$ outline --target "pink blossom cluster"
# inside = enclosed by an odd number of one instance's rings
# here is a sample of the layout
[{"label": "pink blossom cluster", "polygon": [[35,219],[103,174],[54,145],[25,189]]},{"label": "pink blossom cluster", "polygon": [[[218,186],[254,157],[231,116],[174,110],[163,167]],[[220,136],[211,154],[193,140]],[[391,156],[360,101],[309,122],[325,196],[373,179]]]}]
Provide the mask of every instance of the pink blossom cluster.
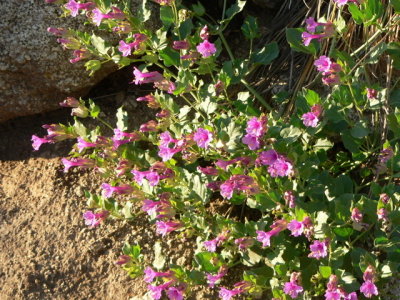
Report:
[{"label": "pink blossom cluster", "polygon": [[60,125],[54,124],[52,124],[48,125],[46,124],[41,127],[47,130],[47,135],[41,138],[35,135],[32,135],[31,142],[32,140],[32,146],[35,151],[39,150],[42,144],[49,143],[53,143],[67,139],[75,138],[74,137],[74,135],[68,132],[67,131],[65,127]]},{"label": "pink blossom cluster", "polygon": [[300,273],[294,272],[293,272],[290,277],[290,281],[285,283],[283,289],[284,293],[288,295],[293,299],[297,298],[299,294],[303,292],[303,287],[298,284],[299,282]]},{"label": "pink blossom cluster", "polygon": [[246,132],[247,134],[242,138],[242,142],[248,146],[250,150],[255,150],[259,149],[261,144],[260,144],[262,136],[266,133],[268,128],[267,125],[267,118],[264,116],[259,117],[261,118],[254,117],[247,122]]},{"label": "pink blossom cluster", "polygon": [[321,72],[323,76],[322,78],[322,82],[327,85],[331,85],[338,84],[340,81],[340,77],[339,72],[342,70],[340,65],[332,61],[329,57],[325,56],[321,56],[316,60],[315,60],[314,64],[319,72]]},{"label": "pink blossom cluster", "polygon": [[126,43],[123,39],[119,43],[118,49],[122,54],[122,56],[126,57],[132,54],[132,48],[136,51],[140,51],[144,50],[144,43],[147,39],[147,36],[143,34],[137,33],[133,35],[134,39],[134,41],[130,43]]},{"label": "pink blossom cluster", "polygon": [[213,288],[215,285],[217,283],[227,274],[228,270],[227,266],[223,265],[224,266],[221,266],[216,275],[213,275],[208,273],[206,274],[207,282],[209,286],[209,287]]},{"label": "pink blossom cluster", "polygon": [[206,249],[210,252],[216,252],[217,247],[222,245],[222,244],[228,237],[229,231],[225,231],[220,234],[214,239],[207,241],[206,240],[203,244]]},{"label": "pink blossom cluster", "polygon": [[294,171],[292,163],[284,155],[278,154],[275,150],[271,149],[271,150],[260,152],[256,161],[256,165],[264,165],[268,166],[268,172],[271,177],[280,177],[289,176],[293,175]]},{"label": "pink blossom cluster", "polygon": [[[309,46],[309,45],[313,39],[315,39],[319,41],[324,38],[328,38],[334,35],[335,29],[334,31],[334,26],[332,22],[323,23],[314,21],[314,18],[310,17],[306,19],[306,28],[308,32],[304,32],[302,33],[303,43],[305,46]],[[316,32],[319,31],[319,33]],[[320,29],[322,30],[317,30]]]},{"label": "pink blossom cluster", "polygon": [[223,287],[221,289],[220,287],[219,296],[222,300],[229,300],[233,298],[234,296],[247,292],[252,286],[253,285],[249,282],[245,281],[242,281],[235,284],[234,285],[234,289],[230,290]]},{"label": "pink blossom cluster", "polygon": [[91,2],[80,3],[75,1],[76,0],[68,0],[70,1],[63,6],[71,13],[69,14],[73,17],[75,17],[78,15],[79,11],[79,10],[83,10],[90,11],[96,7],[95,3]]},{"label": "pink blossom cluster", "polygon": [[184,141],[172,138],[171,133],[167,131],[160,134],[160,142],[158,155],[161,157],[164,162],[169,160],[177,153],[183,150]]},{"label": "pink blossom cluster", "polygon": [[310,257],[315,258],[318,260],[327,256],[328,254],[328,246],[329,242],[326,238],[324,241],[315,240],[310,246],[311,253],[307,256]]},{"label": "pink blossom cluster", "polygon": [[314,128],[318,126],[318,123],[320,119],[320,117],[322,113],[322,106],[318,104],[316,104],[311,107],[311,111],[302,115],[301,119],[303,120],[303,124],[308,127],[312,127]]},{"label": "pink blossom cluster", "polygon": [[229,179],[222,183],[219,187],[221,195],[222,196],[228,199],[232,198],[234,192],[239,192],[237,191],[245,192],[248,194],[254,194],[258,192],[259,188],[257,183],[252,177],[245,175],[233,175]]},{"label": "pink blossom cluster", "polygon": [[97,213],[93,213],[92,211],[85,211],[87,212],[83,213],[83,217],[87,226],[95,227],[97,226],[104,220],[108,217],[109,213],[109,212],[104,210]]},{"label": "pink blossom cluster", "polygon": [[202,55],[203,58],[206,58],[215,54],[217,50],[214,44],[209,42],[208,40],[209,38],[209,34],[207,25],[203,27],[200,33],[200,38],[204,41],[198,45],[197,46],[196,48],[198,52]]},{"label": "pink blossom cluster", "polygon": [[325,300],[339,300],[343,298],[345,300],[357,300],[358,298],[356,292],[348,293],[347,293],[340,287],[338,287],[338,280],[336,275],[330,275],[330,276],[329,280],[327,284],[327,288],[325,294]]},{"label": "pink blossom cluster", "polygon": [[91,16],[92,20],[95,25],[100,26],[100,25],[103,20],[103,19],[107,19],[122,20],[126,18],[124,12],[117,7],[113,6],[110,11],[112,12],[104,13],[98,8],[93,9],[91,13],[92,13]]},{"label": "pink blossom cluster", "polygon": [[95,161],[91,159],[81,158],[72,158],[68,160],[67,158],[62,158],[61,161],[64,166],[64,171],[65,173],[68,172],[71,167],[91,168],[94,167],[95,167]]},{"label": "pink blossom cluster", "polygon": [[168,299],[173,300],[183,300],[184,296],[185,284],[180,284],[176,278],[174,272],[170,270],[166,272],[158,272],[154,271],[151,267],[147,267],[144,271],[145,275],[144,279],[146,283],[151,283],[157,278],[161,278],[166,282],[158,285],[153,285],[151,284],[147,286],[151,294],[152,298],[157,300],[161,299],[163,290],[168,298]]},{"label": "pink blossom cluster", "polygon": [[155,87],[161,90],[166,91],[169,93],[173,93],[173,92],[176,88],[174,83],[164,78],[160,73],[156,71],[152,72],[141,72],[138,68],[134,67],[134,71],[133,74],[135,77],[134,82],[136,85],[146,83],[154,83],[154,87]]},{"label": "pink blossom cluster", "polygon": [[267,232],[259,230],[256,231],[257,235],[257,241],[261,242],[263,247],[269,247],[270,245],[270,241],[271,237],[272,237],[279,234],[279,233],[287,228],[288,222],[283,219],[275,221],[271,226],[270,225],[271,230]]},{"label": "pink blossom cluster", "polygon": [[134,180],[138,183],[136,184],[142,185],[143,183],[143,179],[147,179],[149,183],[150,186],[155,186],[159,184],[160,180],[161,180],[174,177],[174,173],[171,168],[167,168],[163,162],[157,162],[151,166],[149,170],[145,171],[132,170],[131,172],[134,176]]},{"label": "pink blossom cluster", "polygon": [[361,285],[360,290],[364,295],[365,297],[370,298],[375,295],[376,297],[378,294],[378,290],[375,284],[374,283],[376,275],[375,268],[371,265],[369,265],[366,270],[365,270],[363,275],[364,283]]},{"label": "pink blossom cluster", "polygon": [[115,193],[116,194],[123,195],[129,194],[133,192],[133,188],[131,185],[127,184],[123,184],[119,186],[111,186],[110,184],[104,183],[101,186],[102,190],[103,189],[102,193],[103,197],[108,198],[112,197],[113,194]]}]

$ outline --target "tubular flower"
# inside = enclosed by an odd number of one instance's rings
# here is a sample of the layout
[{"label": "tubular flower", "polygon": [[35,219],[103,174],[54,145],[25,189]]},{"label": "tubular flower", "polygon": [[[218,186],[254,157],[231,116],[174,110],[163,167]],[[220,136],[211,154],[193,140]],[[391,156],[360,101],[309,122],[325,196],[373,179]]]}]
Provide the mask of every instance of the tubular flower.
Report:
[{"label": "tubular flower", "polygon": [[[304,32],[302,33],[303,43],[305,46],[309,46],[309,45],[313,39],[315,39],[319,41],[324,38],[328,38],[334,35],[334,26],[332,22],[323,23],[317,22],[311,17],[310,17],[306,19],[306,28],[308,32]],[[321,28],[320,33],[316,33],[317,29]]]},{"label": "tubular flower", "polygon": [[308,256],[308,257],[312,257],[318,259],[318,260],[321,258],[326,257],[328,253],[327,250],[327,246],[328,242],[326,241],[322,241],[315,240],[311,246],[310,244],[310,248],[311,252]]}]

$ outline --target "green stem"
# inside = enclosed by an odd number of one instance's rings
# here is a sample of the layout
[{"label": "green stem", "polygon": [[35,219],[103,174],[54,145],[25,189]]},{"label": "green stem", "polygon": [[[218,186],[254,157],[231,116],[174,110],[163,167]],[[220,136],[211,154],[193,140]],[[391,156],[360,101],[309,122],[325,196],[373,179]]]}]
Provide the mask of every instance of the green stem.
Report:
[{"label": "green stem", "polygon": [[233,54],[229,46],[229,45],[226,40],[222,33],[223,32],[219,32],[218,34],[221,40],[224,45],[224,46],[227,51],[229,56],[232,61],[233,63],[235,59]]},{"label": "green stem", "polygon": [[111,130],[115,130],[114,129],[109,123],[105,121],[101,118],[100,117],[96,117],[92,119],[96,119],[98,120],[102,123],[107,127],[111,129]]},{"label": "green stem", "polygon": [[265,108],[271,111],[272,109],[272,108],[258,92],[249,84],[243,79],[241,81],[243,84],[256,98]]}]

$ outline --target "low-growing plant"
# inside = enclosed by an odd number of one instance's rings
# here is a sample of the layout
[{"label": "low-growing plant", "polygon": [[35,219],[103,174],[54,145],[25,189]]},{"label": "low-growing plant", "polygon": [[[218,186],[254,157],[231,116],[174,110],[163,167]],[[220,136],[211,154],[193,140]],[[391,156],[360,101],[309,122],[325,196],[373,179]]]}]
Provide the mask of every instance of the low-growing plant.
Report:
[{"label": "low-growing plant", "polygon": [[[144,275],[152,298],[161,299],[163,292],[171,300],[190,296],[195,285],[206,285],[219,289],[219,296],[226,300],[240,294],[250,298],[275,299],[310,299],[323,296],[327,299],[356,299],[360,298],[399,299],[384,290],[393,279],[399,279],[400,261],[400,221],[399,194],[400,158],[398,141],[400,137],[400,91],[398,87],[400,64],[400,45],[398,41],[400,1],[355,0],[313,1],[317,8],[304,18],[304,28],[286,28],[287,40],[293,50],[306,54],[308,62],[295,88],[281,92],[267,101],[247,79],[259,68],[271,64],[279,55],[279,45],[273,42],[258,48],[260,33],[257,18],[248,15],[241,26],[241,40],[249,42],[239,54],[231,49],[225,33],[231,22],[245,8],[246,2],[239,0],[229,6],[224,0],[220,21],[210,15],[201,3],[190,4],[177,0],[155,0],[159,4],[160,28],[155,31],[148,30],[145,23],[152,17],[146,0],[140,7],[133,9],[130,1],[95,0],[91,1],[46,1],[60,4],[65,16],[85,15],[98,29],[115,33],[121,41],[115,45],[96,34],[61,28],[50,28],[64,48],[73,50],[72,63],[84,62],[91,75],[108,62],[133,69],[132,85],[153,85],[155,91],[136,99],[155,109],[155,119],[142,124],[139,129],[129,128],[128,115],[123,108],[118,109],[116,125],[100,118],[100,108],[94,102],[67,98],[61,105],[71,107],[76,122],[71,125],[44,125],[49,134],[42,138],[32,136],[35,151],[44,143],[52,143],[67,139],[78,139],[68,158],[61,159],[67,173],[70,168],[90,168],[103,176],[102,195],[87,193],[90,210],[83,215],[87,226],[95,227],[110,218],[130,220],[146,213],[157,234],[163,238],[171,234],[193,239],[194,260],[189,268],[168,263],[146,266],[139,245],[126,244],[118,263],[133,277]],[[220,281],[238,270],[244,270],[242,280],[227,287],[220,286]],[[91,117],[102,124],[91,131],[80,119]],[[210,205],[224,207],[224,211],[212,209]]]}]

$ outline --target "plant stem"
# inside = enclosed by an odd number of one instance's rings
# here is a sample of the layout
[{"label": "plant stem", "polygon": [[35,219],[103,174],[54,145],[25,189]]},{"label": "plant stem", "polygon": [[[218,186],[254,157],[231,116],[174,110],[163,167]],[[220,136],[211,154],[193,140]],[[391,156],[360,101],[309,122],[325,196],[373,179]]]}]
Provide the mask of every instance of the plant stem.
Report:
[{"label": "plant stem", "polygon": [[241,81],[243,84],[256,98],[265,108],[271,111],[272,109],[272,108],[258,92],[249,84],[243,79]]}]

